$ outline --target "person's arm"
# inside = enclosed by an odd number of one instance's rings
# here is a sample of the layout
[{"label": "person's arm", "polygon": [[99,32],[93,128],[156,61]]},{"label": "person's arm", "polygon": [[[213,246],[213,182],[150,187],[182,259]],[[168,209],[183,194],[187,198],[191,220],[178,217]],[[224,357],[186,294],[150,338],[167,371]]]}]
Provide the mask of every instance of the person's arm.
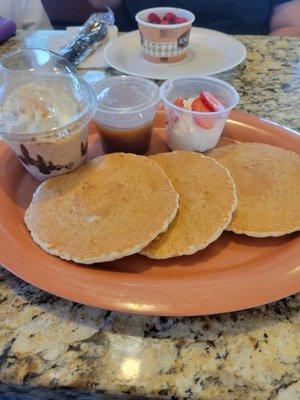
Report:
[{"label": "person's arm", "polygon": [[271,17],[270,26],[270,35],[287,36],[300,36],[300,0],[293,0],[282,4],[275,7]]}]

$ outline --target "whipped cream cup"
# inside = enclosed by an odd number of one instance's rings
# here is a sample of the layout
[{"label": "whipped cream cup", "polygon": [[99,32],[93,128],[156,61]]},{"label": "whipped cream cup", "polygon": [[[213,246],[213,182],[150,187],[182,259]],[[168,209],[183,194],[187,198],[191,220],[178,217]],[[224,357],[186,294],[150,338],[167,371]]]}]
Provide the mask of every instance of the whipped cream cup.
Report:
[{"label": "whipped cream cup", "polygon": [[70,63],[58,55],[42,49],[21,49],[5,54],[0,60],[0,73],[3,77],[3,84],[0,91],[0,138],[8,143],[28,172],[40,181],[73,171],[85,162],[87,157],[88,125],[96,110],[96,97],[90,85],[81,78]]},{"label": "whipped cream cup", "polygon": [[[236,90],[232,86],[225,82],[215,78],[200,76],[187,76],[165,81],[160,88],[161,98],[164,104],[166,117],[167,142],[170,149],[175,150],[187,150],[204,152],[216,146],[219,140],[230,111],[239,103],[239,96]],[[191,104],[194,99],[199,97],[200,91],[208,91],[220,101],[224,107],[223,111],[201,112],[191,110]],[[184,107],[178,107],[173,102],[178,96],[184,99]],[[206,127],[201,126],[198,121],[202,119],[206,121]]]}]

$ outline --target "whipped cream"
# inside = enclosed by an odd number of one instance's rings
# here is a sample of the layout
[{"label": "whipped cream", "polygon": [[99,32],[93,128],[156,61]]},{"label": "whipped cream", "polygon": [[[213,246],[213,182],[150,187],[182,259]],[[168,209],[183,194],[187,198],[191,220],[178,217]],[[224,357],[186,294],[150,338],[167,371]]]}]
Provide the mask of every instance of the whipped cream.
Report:
[{"label": "whipped cream", "polygon": [[[168,117],[168,123],[167,127],[168,135],[168,145],[173,150],[191,150],[203,152],[216,146],[218,142],[225,124],[227,116],[226,114],[215,117],[215,122],[213,127],[209,129],[203,128],[197,124],[192,114],[186,112],[174,111],[173,109],[169,109],[167,117]],[[195,98],[190,98],[187,100],[183,100],[184,109],[188,110],[192,110],[191,105]]]},{"label": "whipped cream", "polygon": [[49,131],[64,125],[78,112],[78,104],[69,92],[68,94],[67,88],[58,83],[38,82],[27,83],[15,89],[6,96],[1,107],[1,115],[0,126],[6,131],[12,131],[12,133],[26,133],[30,134]]},{"label": "whipped cream", "polygon": [[[70,172],[84,163],[87,157],[88,125],[87,121],[78,121],[68,126],[68,130],[63,128],[79,112],[79,105],[71,90],[62,81],[48,82],[36,80],[19,86],[8,92],[3,99],[0,111],[0,128],[10,133],[13,140],[7,140],[10,146],[24,166],[37,180],[42,181],[50,177]],[[49,137],[42,137],[36,134],[50,132],[59,127],[59,133]],[[17,134],[22,134],[19,139]]]},{"label": "whipped cream", "polygon": [[190,98],[187,100],[183,100],[183,105],[184,109],[192,110],[192,107],[191,106],[193,102],[196,99],[194,98]]}]

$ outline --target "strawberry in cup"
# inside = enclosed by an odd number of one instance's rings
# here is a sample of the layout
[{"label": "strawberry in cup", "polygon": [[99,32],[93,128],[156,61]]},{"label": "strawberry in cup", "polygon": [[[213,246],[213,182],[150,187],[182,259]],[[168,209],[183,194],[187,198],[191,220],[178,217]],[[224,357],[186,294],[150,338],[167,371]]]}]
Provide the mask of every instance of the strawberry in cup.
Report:
[{"label": "strawberry in cup", "polygon": [[188,22],[188,18],[178,16],[174,13],[169,11],[170,12],[166,12],[161,18],[156,12],[150,12],[148,15],[148,22],[156,24],[169,25],[177,24],[182,23]]},{"label": "strawberry in cup", "polygon": [[218,142],[230,111],[238,104],[239,98],[238,94],[232,86],[221,80],[215,78],[205,77],[196,77],[190,76],[169,80],[163,83],[160,90],[161,97],[165,107],[166,115],[166,126],[168,138],[168,146],[173,150],[189,150],[203,152],[208,150],[216,146]]}]

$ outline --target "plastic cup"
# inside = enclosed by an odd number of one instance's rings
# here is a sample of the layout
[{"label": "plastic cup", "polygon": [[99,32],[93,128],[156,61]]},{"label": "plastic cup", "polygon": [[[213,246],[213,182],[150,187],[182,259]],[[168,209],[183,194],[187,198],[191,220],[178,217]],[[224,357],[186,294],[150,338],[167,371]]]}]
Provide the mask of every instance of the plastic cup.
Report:
[{"label": "plastic cup", "polygon": [[0,72],[3,82],[0,93],[0,138],[8,143],[28,172],[40,181],[73,171],[85,162],[87,158],[88,125],[96,109],[96,98],[91,86],[80,77],[73,66],[65,59],[47,50],[31,48],[9,52],[0,59]]},{"label": "plastic cup", "polygon": [[[162,84],[160,91],[161,97],[164,104],[166,115],[166,125],[168,146],[173,150],[189,150],[203,152],[216,146],[219,140],[230,111],[239,103],[239,96],[236,90],[232,86],[225,82],[215,78],[200,76],[188,76],[166,81]],[[207,91],[214,95],[224,106],[223,111],[211,112],[199,112],[177,106],[173,103],[176,98],[181,97],[186,100],[191,100],[198,97],[201,91]]]},{"label": "plastic cup", "polygon": [[113,152],[126,152],[138,154],[145,154],[148,150],[150,146],[153,121],[157,105],[160,99],[158,86],[153,82],[143,78],[127,76],[118,76],[103,80],[95,84],[94,88],[98,101],[98,107],[94,119],[98,128],[103,148],[106,153]]},{"label": "plastic cup", "polygon": [[[143,10],[136,14],[135,18],[138,24],[142,49],[142,54],[145,60],[155,63],[175,63],[184,60],[186,57],[190,33],[193,21],[195,20],[194,14],[187,10],[169,7],[156,7]],[[148,17],[150,13],[157,13],[162,19],[163,15],[168,12],[173,12],[178,17],[183,17],[187,19],[187,22],[169,25],[156,24],[148,22]]]}]

